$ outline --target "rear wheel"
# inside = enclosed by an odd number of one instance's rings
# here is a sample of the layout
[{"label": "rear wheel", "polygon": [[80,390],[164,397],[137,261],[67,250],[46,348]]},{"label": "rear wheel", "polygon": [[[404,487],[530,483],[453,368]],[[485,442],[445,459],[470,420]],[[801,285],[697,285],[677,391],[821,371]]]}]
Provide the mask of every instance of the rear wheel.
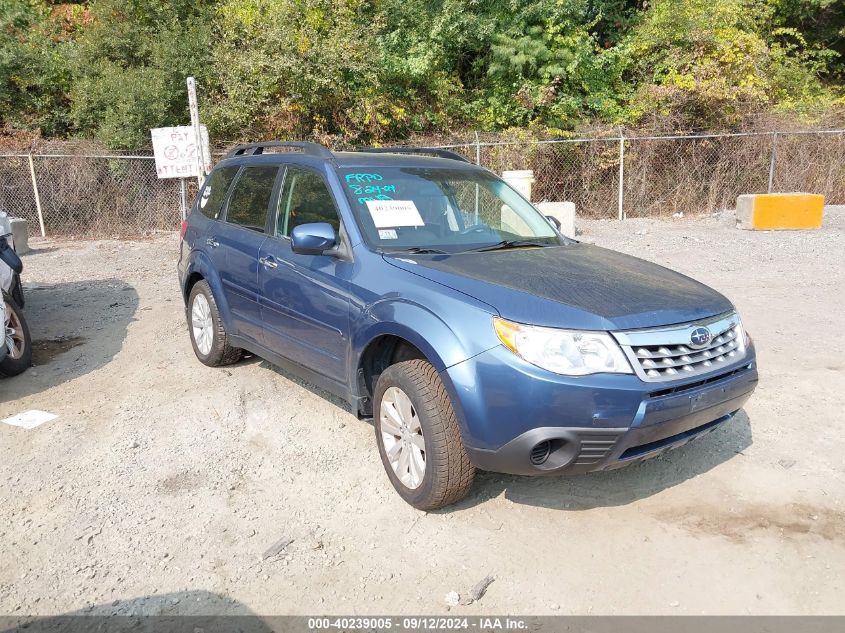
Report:
[{"label": "rear wheel", "polygon": [[432,365],[425,360],[415,359],[394,364],[387,368],[378,379],[375,392],[374,423],[379,450],[384,467],[395,489],[408,503],[421,510],[430,510],[450,505],[464,498],[470,490],[475,472],[464,448],[453,407],[441,379]]},{"label": "rear wheel", "polygon": [[215,300],[209,285],[204,279],[194,285],[189,296],[187,311],[188,325],[193,348],[198,359],[204,364],[211,366],[221,366],[236,362],[242,357],[242,350],[231,346]]},{"label": "rear wheel", "polygon": [[0,376],[15,376],[22,373],[31,366],[32,358],[32,345],[30,331],[21,309],[11,296],[4,293],[3,299],[5,303],[6,315],[4,327],[5,334],[3,343],[6,348],[6,355],[0,363]]}]

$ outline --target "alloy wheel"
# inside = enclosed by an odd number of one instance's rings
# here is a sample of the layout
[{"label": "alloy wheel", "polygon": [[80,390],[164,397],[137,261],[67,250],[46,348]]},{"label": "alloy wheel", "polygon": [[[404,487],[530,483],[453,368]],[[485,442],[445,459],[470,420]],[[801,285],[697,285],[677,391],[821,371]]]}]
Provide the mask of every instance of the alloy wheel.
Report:
[{"label": "alloy wheel", "polygon": [[409,489],[417,489],[424,479],[426,464],[425,443],[419,417],[408,395],[398,387],[390,387],[383,393],[380,409],[380,426],[382,441],[387,458],[397,478]]},{"label": "alloy wheel", "polygon": [[5,342],[8,356],[13,359],[20,359],[23,355],[25,350],[26,344],[23,328],[19,317],[17,313],[7,301],[6,303]]},{"label": "alloy wheel", "polygon": [[212,348],[214,336],[213,323],[210,306],[206,297],[202,294],[197,294],[194,298],[191,311],[191,320],[193,337],[198,350],[205,356],[209,354]]}]

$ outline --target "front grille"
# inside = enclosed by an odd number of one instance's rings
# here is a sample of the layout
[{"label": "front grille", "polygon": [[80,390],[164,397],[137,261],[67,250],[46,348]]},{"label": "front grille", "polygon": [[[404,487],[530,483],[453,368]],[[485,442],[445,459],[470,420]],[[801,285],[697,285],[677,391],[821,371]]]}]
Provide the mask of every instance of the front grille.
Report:
[{"label": "front grille", "polygon": [[[614,333],[637,373],[642,379],[651,382],[665,381],[704,374],[730,365],[745,355],[744,335],[736,313],[730,313],[709,320],[665,328]],[[711,337],[707,343],[697,347],[691,341],[693,332],[702,327],[707,328]]]},{"label": "front grille", "polygon": [[648,377],[660,377],[675,376],[679,373],[693,374],[698,370],[708,370],[737,356],[738,341],[736,328],[732,327],[712,338],[711,343],[701,349],[694,349],[685,345],[675,345],[671,346],[659,345],[639,346],[631,349]]}]

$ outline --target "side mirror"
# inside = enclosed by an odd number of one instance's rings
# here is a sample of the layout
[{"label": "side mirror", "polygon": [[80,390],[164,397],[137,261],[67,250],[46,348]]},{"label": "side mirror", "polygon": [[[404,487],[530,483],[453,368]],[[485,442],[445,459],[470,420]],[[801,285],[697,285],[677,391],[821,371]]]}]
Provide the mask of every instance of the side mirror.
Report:
[{"label": "side mirror", "polygon": [[329,223],[307,223],[295,227],[291,233],[291,246],[294,253],[306,255],[320,255],[335,246],[337,242],[337,237],[333,228]]},{"label": "side mirror", "polygon": [[545,216],[549,223],[551,224],[559,231],[561,230],[562,226],[560,221],[555,217],[551,215],[547,215]]}]

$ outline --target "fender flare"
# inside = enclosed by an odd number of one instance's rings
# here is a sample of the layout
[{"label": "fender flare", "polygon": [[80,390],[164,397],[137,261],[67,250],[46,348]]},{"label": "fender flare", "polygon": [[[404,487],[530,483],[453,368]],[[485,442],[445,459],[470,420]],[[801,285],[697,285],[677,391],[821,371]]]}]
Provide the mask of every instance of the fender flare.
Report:
[{"label": "fender flare", "polygon": [[219,274],[213,266],[205,253],[196,249],[191,251],[181,290],[187,307],[188,294],[187,289],[187,281],[194,273],[198,274],[209,284],[219,311],[227,331],[233,332],[231,314]]},{"label": "fender flare", "polygon": [[394,298],[380,301],[370,306],[353,326],[352,352],[350,362],[351,385],[359,399],[365,395],[359,391],[358,371],[365,351],[370,344],[380,336],[390,335],[399,337],[416,346],[436,369],[448,393],[463,436],[468,438],[468,421],[453,383],[446,369],[467,360],[484,350],[469,350],[456,333],[435,313],[421,305],[407,300]]},{"label": "fender flare", "polygon": [[406,340],[417,347],[439,372],[470,357],[457,335],[439,316],[419,304],[402,299],[386,299],[373,304],[361,314],[358,322],[351,329],[355,333],[351,342],[353,351],[352,358],[354,364],[352,376],[356,374],[365,349],[378,337],[388,335],[396,336]]}]

